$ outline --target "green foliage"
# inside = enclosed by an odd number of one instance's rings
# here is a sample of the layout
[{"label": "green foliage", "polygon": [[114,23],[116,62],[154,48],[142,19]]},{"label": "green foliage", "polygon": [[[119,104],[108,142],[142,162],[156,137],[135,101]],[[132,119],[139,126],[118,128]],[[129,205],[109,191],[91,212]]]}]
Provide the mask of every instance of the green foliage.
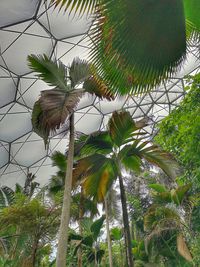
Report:
[{"label": "green foliage", "polygon": [[33,55],[29,55],[28,57],[29,67],[33,70],[37,72],[39,77],[40,78],[46,82],[51,86],[57,87],[65,91],[69,89],[68,88],[66,81],[66,68],[64,64],[60,61],[52,61],[45,55],[37,55],[39,56]]},{"label": "green foliage", "polygon": [[95,44],[91,50],[91,57],[103,79],[107,80],[114,91],[122,94],[131,92],[140,93],[148,89],[152,88],[155,84],[159,84],[162,80],[170,77],[182,65],[186,53],[187,45],[194,36],[197,42],[199,42],[200,21],[198,12],[200,5],[198,0],[174,0],[172,3],[170,0],[162,1],[151,1],[151,9],[149,9],[149,3],[145,1],[135,0],[109,0],[51,0],[56,6],[65,7],[65,11],[74,12],[80,15],[87,13],[93,12],[98,15],[92,33]]},{"label": "green foliage", "polygon": [[165,149],[173,153],[177,158],[182,166],[184,170],[184,175],[187,180],[193,181],[195,186],[198,188],[200,187],[200,134],[199,136],[200,128],[200,89],[199,91],[200,74],[196,75],[187,79],[189,84],[187,88],[189,91],[181,103],[179,107],[172,111],[169,116],[162,121],[159,126],[159,132],[155,139],[155,141],[161,145]]},{"label": "green foliage", "polygon": [[[83,155],[86,157],[79,159],[75,165],[73,176],[74,184],[79,183],[83,184],[84,191],[88,196],[96,198],[99,202],[103,201],[105,196],[115,179],[117,179],[119,172],[119,163],[128,170],[139,171],[142,164],[142,160],[145,160],[159,167],[169,175],[174,178],[176,176],[175,169],[177,168],[177,164],[169,154],[161,150],[158,146],[153,145],[144,138],[143,139],[144,132],[140,130],[146,125],[145,121],[135,122],[130,115],[129,112],[123,111],[119,112],[114,112],[108,123],[108,131],[100,132],[96,132],[80,139],[81,146],[80,147],[79,155]],[[89,156],[85,156],[88,152]]]}]

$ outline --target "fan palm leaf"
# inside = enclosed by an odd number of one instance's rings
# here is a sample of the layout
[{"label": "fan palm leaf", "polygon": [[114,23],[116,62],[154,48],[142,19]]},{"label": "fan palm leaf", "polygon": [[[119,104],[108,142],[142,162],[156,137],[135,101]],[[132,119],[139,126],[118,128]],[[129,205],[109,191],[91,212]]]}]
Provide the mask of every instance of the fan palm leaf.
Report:
[{"label": "fan palm leaf", "polygon": [[108,81],[114,92],[122,94],[132,92],[137,93],[141,93],[160,83],[164,79],[171,77],[181,66],[185,58],[187,49],[187,41],[189,41],[195,36],[198,41],[200,30],[200,23],[198,11],[200,7],[199,0],[152,1],[128,0],[77,0],[73,1],[69,0],[54,0],[53,3],[61,8],[64,6],[66,10],[80,14],[94,12],[98,15],[92,34],[95,45],[91,51],[91,57],[103,79]]}]

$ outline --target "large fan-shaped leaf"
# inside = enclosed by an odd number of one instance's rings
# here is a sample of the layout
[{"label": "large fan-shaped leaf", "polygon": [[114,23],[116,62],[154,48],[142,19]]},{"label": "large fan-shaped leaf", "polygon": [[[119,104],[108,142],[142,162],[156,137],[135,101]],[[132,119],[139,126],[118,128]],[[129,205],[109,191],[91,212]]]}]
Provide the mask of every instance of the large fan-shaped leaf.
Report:
[{"label": "large fan-shaped leaf", "polygon": [[130,156],[129,150],[132,150],[132,146],[130,145],[126,145],[119,153],[119,157],[121,161],[121,162],[127,170],[131,170],[137,173],[139,173],[141,169],[142,163],[141,158],[136,155],[132,154]]},{"label": "large fan-shaped leaf", "polygon": [[64,64],[60,61],[53,61],[50,59],[45,55],[37,55],[39,56],[33,55],[29,55],[31,56],[28,56],[29,67],[33,70],[38,73],[39,78],[48,83],[49,85],[57,87],[60,89],[65,90],[65,91],[69,89],[66,82],[66,68]]},{"label": "large fan-shaped leaf", "polygon": [[[96,34],[96,45],[92,52],[93,59],[104,78],[104,74],[108,78],[111,84],[117,89],[120,84],[120,89],[124,90],[120,81],[125,74],[120,70],[117,74],[117,69],[121,64],[121,69],[128,70],[130,78],[130,86],[125,90],[130,93],[130,89],[134,90],[134,87],[148,87],[160,82],[164,78],[169,77],[177,68],[185,57],[186,49],[186,45],[185,22],[183,4],[181,0],[171,1],[172,0],[160,1],[123,0],[111,0],[109,1],[103,0],[103,19],[100,20],[100,29]],[[115,68],[115,74],[109,78],[106,74],[109,68],[108,65],[110,65],[110,69]],[[101,59],[105,57],[103,64]]]},{"label": "large fan-shaped leaf", "polygon": [[42,90],[40,99],[36,102],[33,109],[32,118],[32,122],[34,131],[44,139],[46,144],[50,131],[54,131],[62,125],[73,111],[76,106],[77,105],[82,94],[79,90],[75,90],[67,93],[62,90],[56,89],[49,90],[43,91]]}]

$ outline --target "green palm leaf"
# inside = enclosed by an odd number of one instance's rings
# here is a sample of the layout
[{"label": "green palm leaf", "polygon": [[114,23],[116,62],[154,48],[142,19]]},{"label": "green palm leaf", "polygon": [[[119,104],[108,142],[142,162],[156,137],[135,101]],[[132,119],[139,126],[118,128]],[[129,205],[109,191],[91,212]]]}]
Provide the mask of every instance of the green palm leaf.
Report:
[{"label": "green palm leaf", "polygon": [[69,68],[69,75],[71,82],[71,87],[73,88],[80,83],[83,82],[91,76],[91,69],[90,65],[86,60],[82,60],[78,58],[75,58],[72,63],[70,67]]},{"label": "green palm leaf", "polygon": [[66,91],[70,90],[69,89],[66,82],[66,68],[64,64],[60,61],[53,61],[49,59],[46,55],[37,55],[39,56],[33,55],[29,55],[28,58],[29,67],[34,71],[38,73],[38,77],[42,79],[44,81],[51,86],[54,86]]},{"label": "green palm leaf", "polygon": [[[86,136],[85,135],[85,140],[83,143],[81,139],[80,142],[82,142],[82,146],[80,150],[81,155],[90,155],[95,153],[104,154],[108,154],[112,152],[112,142],[110,138],[110,136],[107,131],[98,131]],[[77,145],[79,144],[77,141]]]},{"label": "green palm leaf", "polygon": [[51,0],[51,3],[55,4],[55,8],[56,7],[60,5],[60,9],[64,7],[65,7],[65,11],[68,10],[70,14],[73,10],[75,13],[79,13],[79,15],[86,13],[90,13],[94,11],[96,6],[100,1],[98,0]]},{"label": "green palm leaf", "polygon": [[138,130],[134,121],[131,116],[129,112],[124,111],[118,112],[117,111],[113,113],[112,116],[109,121],[108,126],[108,130],[113,143],[119,147],[127,141],[127,139],[132,138],[134,132]]},{"label": "green palm leaf", "polygon": [[200,6],[200,2],[197,0],[183,0],[184,5],[184,9],[186,22],[188,34],[189,36],[187,37],[195,37],[199,38],[200,26],[200,18],[199,14]]},{"label": "green palm leaf", "polygon": [[[186,43],[185,24],[184,11],[182,1],[178,0],[171,2],[170,0],[164,1],[152,1],[151,4],[145,1],[135,0],[116,1],[114,0],[106,1],[102,1],[104,5],[101,23],[95,37],[96,44],[95,48],[92,52],[92,57],[99,70],[101,70],[101,76],[108,79],[111,85],[115,88],[119,88],[125,92],[136,91],[153,86],[176,71],[178,67],[185,57],[186,49]],[[112,76],[106,74],[109,68],[114,71]],[[123,85],[120,80],[125,81],[127,78],[127,82]],[[128,74],[123,72],[124,68]]]},{"label": "green palm leaf", "polygon": [[96,242],[98,236],[99,236],[101,230],[105,219],[105,216],[104,215],[102,216],[91,225],[91,232],[93,233],[93,237]]},{"label": "green palm leaf", "polygon": [[174,179],[175,179],[177,175],[178,165],[177,163],[170,154],[164,151],[160,150],[158,146],[153,145],[149,142],[141,142],[135,141],[131,146],[133,147],[128,151],[128,155],[130,156],[132,155],[136,155],[142,159],[143,159],[154,165],[159,167],[160,168],[170,177]]}]

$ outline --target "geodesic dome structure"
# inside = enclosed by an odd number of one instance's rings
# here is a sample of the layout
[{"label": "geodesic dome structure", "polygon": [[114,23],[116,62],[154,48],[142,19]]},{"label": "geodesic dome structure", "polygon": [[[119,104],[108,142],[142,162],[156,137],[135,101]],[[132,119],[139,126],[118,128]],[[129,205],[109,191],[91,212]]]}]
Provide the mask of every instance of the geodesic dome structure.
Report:
[{"label": "geodesic dome structure", "polygon": [[[86,16],[78,17],[73,14],[69,14],[54,8],[48,1],[40,0],[1,0],[0,5],[0,126],[0,185],[8,185],[12,187],[16,182],[23,183],[28,173],[36,174],[37,178],[42,185],[46,183],[56,169],[51,166],[51,161],[50,157],[55,150],[65,152],[68,141],[67,136],[59,133],[50,138],[49,148],[45,151],[43,141],[37,134],[32,131],[31,118],[31,114],[34,102],[37,100],[41,90],[49,89],[47,85],[36,77],[34,73],[29,70],[27,63],[27,56],[30,54],[45,54],[53,58],[59,59],[66,65],[70,64],[74,57],[87,58],[90,47],[91,38],[89,30],[92,23],[92,19]],[[191,46],[191,52],[189,53],[184,66],[173,78],[146,94],[141,96],[131,96],[120,98],[110,102],[86,95],[81,100],[77,108],[75,115],[75,125],[76,131],[87,134],[100,129],[104,129],[111,114],[114,110],[127,109],[135,119],[140,119],[147,115],[151,124],[145,129],[150,133],[154,132],[156,123],[168,114],[171,110],[177,106],[184,95],[184,85],[185,81],[184,76],[191,73],[199,70],[200,62],[196,53],[197,49],[196,45]]]}]

